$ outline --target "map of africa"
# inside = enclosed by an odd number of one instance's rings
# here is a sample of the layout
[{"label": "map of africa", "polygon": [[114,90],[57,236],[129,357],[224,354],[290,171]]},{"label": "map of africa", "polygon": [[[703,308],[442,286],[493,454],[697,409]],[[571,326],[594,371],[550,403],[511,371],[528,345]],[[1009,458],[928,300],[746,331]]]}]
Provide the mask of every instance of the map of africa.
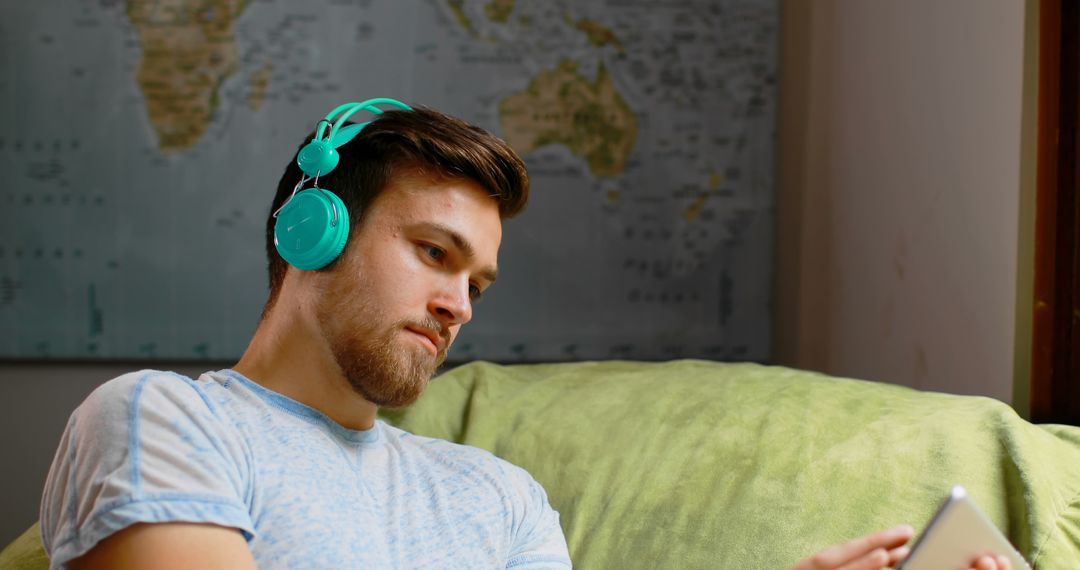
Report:
[{"label": "map of africa", "polygon": [[22,359],[236,359],[257,323],[267,290],[263,232],[270,199],[288,159],[319,118],[339,103],[386,96],[439,109],[494,131],[524,156],[532,177],[532,198],[523,215],[506,223],[498,286],[489,291],[452,351],[451,360],[550,361],[617,358],[658,359],[685,357],[763,361],[769,357],[778,6],[776,0],[315,0],[102,0],[71,3],[52,1],[6,3],[0,10],[0,45],[9,58],[0,79],[0,164],[8,176],[0,197],[0,357]]}]

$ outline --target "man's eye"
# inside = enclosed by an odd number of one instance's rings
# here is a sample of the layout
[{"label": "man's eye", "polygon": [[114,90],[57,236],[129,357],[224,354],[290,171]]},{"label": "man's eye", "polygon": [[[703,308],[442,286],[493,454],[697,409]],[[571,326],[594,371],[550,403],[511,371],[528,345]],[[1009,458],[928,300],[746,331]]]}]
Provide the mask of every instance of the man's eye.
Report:
[{"label": "man's eye", "polygon": [[446,255],[445,250],[436,246],[430,245],[424,245],[423,248],[426,255],[432,259],[437,261],[441,261]]},{"label": "man's eye", "polygon": [[470,285],[469,289],[469,293],[470,299],[474,302],[479,300],[482,296],[482,292],[478,286],[474,285]]}]

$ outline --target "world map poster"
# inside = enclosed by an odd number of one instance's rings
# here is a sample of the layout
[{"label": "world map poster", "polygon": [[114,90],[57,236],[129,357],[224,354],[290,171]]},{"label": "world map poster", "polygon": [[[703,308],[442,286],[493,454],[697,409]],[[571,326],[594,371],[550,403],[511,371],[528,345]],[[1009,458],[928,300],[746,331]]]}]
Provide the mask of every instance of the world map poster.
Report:
[{"label": "world map poster", "polygon": [[263,232],[275,186],[301,140],[335,105],[375,97],[391,97],[460,117],[502,136],[525,160],[532,178],[531,201],[521,216],[505,223],[499,282],[486,296],[451,352],[451,360],[540,361],[695,358],[766,361],[770,352],[778,6],[776,0],[312,0],[106,0],[6,2],[0,8],[0,171],[0,358],[234,360],[244,351],[268,294]]}]

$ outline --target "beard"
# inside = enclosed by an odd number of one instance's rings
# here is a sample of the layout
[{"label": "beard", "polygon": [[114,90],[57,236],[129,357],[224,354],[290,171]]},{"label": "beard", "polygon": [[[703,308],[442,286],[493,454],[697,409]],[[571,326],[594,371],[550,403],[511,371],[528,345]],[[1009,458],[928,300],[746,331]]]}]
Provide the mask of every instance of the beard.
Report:
[{"label": "beard", "polygon": [[[413,404],[424,391],[428,382],[446,358],[449,344],[449,330],[430,314],[417,319],[393,320],[375,303],[360,293],[369,287],[343,279],[331,272],[327,272],[331,280],[325,285],[321,296],[324,301],[317,306],[316,315],[325,340],[340,370],[352,389],[366,400],[380,407],[399,408]],[[413,342],[404,342],[399,338],[407,327],[436,331],[442,336],[444,348],[434,355],[428,349]]]},{"label": "beard", "polygon": [[354,330],[330,339],[330,347],[337,363],[352,388],[366,400],[380,407],[398,408],[407,406],[415,402],[424,391],[428,382],[446,357],[445,349],[433,356],[427,349],[417,346],[401,346],[400,340],[396,338],[406,326],[439,330],[444,328],[437,322],[417,321],[398,322],[376,334],[365,334]]}]

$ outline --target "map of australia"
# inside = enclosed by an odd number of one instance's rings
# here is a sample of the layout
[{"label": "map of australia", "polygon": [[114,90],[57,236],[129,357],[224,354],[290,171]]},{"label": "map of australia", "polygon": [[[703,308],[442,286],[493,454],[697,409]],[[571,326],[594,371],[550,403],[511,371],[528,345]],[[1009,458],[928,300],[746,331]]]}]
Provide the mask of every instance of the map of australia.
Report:
[{"label": "map of australia", "polygon": [[590,81],[577,72],[577,63],[572,60],[564,60],[556,69],[543,72],[533,79],[525,91],[505,99],[499,106],[500,121],[509,143],[520,152],[528,153],[546,144],[563,144],[585,159],[594,175],[606,177],[622,173],[639,134],[635,114],[615,88],[610,76],[602,65],[595,81]]}]

